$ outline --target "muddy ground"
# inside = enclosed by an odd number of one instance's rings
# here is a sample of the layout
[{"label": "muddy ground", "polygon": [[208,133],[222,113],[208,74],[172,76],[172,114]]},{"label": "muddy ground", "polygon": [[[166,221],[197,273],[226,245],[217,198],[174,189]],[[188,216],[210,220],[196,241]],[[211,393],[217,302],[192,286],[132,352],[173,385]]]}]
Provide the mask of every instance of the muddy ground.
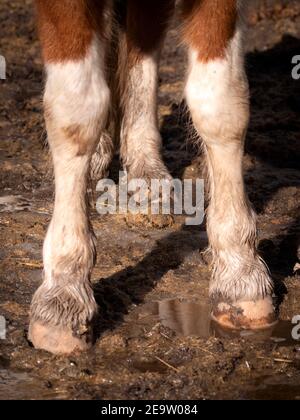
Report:
[{"label": "muddy ground", "polygon": [[[46,144],[41,102],[43,79],[39,44],[37,40],[31,0],[0,0],[0,53],[7,59],[7,79],[0,82],[0,160],[1,164],[0,183],[0,314],[7,320],[7,338],[0,341],[0,399],[66,399],[225,399],[300,399],[300,343],[291,338],[291,319],[300,312],[300,280],[294,268],[297,261],[297,236],[299,232],[299,196],[300,82],[291,78],[291,58],[300,52],[300,5],[298,1],[253,1],[248,17],[249,25],[247,36],[247,69],[250,79],[252,103],[252,118],[246,146],[245,173],[249,194],[258,213],[259,245],[276,281],[281,307],[281,322],[275,330],[261,335],[242,334],[230,335],[216,329],[209,321],[208,289],[210,270],[200,256],[207,243],[205,227],[184,227],[179,220],[164,229],[154,225],[131,225],[121,216],[100,217],[93,209],[92,216],[93,226],[98,238],[98,261],[92,277],[101,311],[101,319],[97,328],[97,343],[87,354],[57,357],[33,349],[27,341],[28,313],[31,298],[42,279],[42,244],[52,210],[53,188],[52,175]],[[160,113],[161,132],[164,140],[164,157],[172,173],[180,177],[201,176],[201,161],[192,146],[187,146],[184,118],[180,117],[185,61],[184,51],[175,44],[177,29],[169,33],[161,68]],[[111,171],[116,175],[118,168],[117,157]]]}]

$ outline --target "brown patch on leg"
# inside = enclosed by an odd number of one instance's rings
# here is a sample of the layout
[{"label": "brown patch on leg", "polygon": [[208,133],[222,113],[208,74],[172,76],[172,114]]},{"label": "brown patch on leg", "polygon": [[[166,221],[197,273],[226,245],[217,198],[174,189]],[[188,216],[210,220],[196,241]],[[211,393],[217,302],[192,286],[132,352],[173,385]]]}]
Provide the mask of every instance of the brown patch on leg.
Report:
[{"label": "brown patch on leg", "polygon": [[130,69],[142,60],[146,56],[160,49],[160,46],[163,42],[170,20],[174,14],[175,6],[175,0],[167,0],[162,2],[161,0],[146,0],[142,2],[139,0],[128,0],[122,3],[116,12],[120,30],[119,36],[117,74],[117,81],[115,84],[117,106],[120,106],[120,114],[124,113],[124,107],[126,107],[126,100],[128,84],[128,73]]},{"label": "brown patch on leg", "polygon": [[[121,123],[120,153],[122,162],[128,173],[129,179],[142,178],[148,183],[150,189],[150,179],[167,179],[171,178],[161,156],[161,140],[157,118],[157,91],[158,79],[157,74],[159,55],[169,23],[174,11],[175,0],[146,0],[142,2],[138,0],[127,0],[126,8],[123,4],[118,16],[121,29],[121,37],[119,49],[118,82]],[[126,219],[127,225],[155,226],[161,228],[168,226],[173,223],[173,217],[166,215],[141,214],[135,215],[128,213]]]},{"label": "brown patch on leg", "polygon": [[175,0],[167,0],[163,1],[159,0],[146,0],[142,2],[139,0],[128,0],[127,3],[126,36],[128,51],[129,64],[133,65],[136,62],[143,56],[151,53],[159,47],[163,40],[168,27],[169,21],[174,12]]},{"label": "brown patch on leg", "polygon": [[184,0],[182,7],[182,15],[184,20],[183,35],[184,42],[189,46],[199,52],[199,60],[206,62],[224,57],[229,42],[233,37],[235,33],[238,15],[237,0]]},{"label": "brown patch on leg", "polygon": [[77,147],[77,150],[76,157],[88,155],[90,156],[93,152],[96,146],[95,142],[90,142],[86,137],[86,127],[83,127],[79,124],[74,124],[70,126],[62,129],[65,139],[73,144],[72,145]]},{"label": "brown patch on leg", "polygon": [[122,117],[126,114],[126,110],[128,106],[128,98],[134,95],[133,87],[130,82],[130,71],[135,66],[146,56],[159,51],[164,39],[170,20],[174,13],[175,7],[175,0],[146,0],[142,2],[139,0],[128,0],[119,11],[120,38],[118,51],[119,55],[118,69],[117,76],[118,80],[117,87],[117,97],[118,103]]},{"label": "brown patch on leg", "polygon": [[115,111],[113,116],[115,125],[115,136],[120,142],[119,135],[121,130],[122,118],[127,105],[126,98],[128,95],[128,74],[131,68],[141,61],[146,55],[150,55],[154,52],[158,50],[164,39],[170,20],[174,13],[175,7],[175,0],[147,0],[143,1],[137,0],[120,0],[114,2],[114,18],[112,47],[109,49],[114,53],[109,56],[109,68],[116,69],[110,73],[111,81],[113,107]]},{"label": "brown patch on leg", "polygon": [[51,0],[47,1],[43,0],[35,0],[37,11],[39,32],[41,41],[43,46],[43,54],[46,62],[62,62],[68,60],[79,60],[85,57],[92,40],[94,33],[96,33],[100,36],[104,36],[104,16],[103,12],[106,5],[106,0]]}]

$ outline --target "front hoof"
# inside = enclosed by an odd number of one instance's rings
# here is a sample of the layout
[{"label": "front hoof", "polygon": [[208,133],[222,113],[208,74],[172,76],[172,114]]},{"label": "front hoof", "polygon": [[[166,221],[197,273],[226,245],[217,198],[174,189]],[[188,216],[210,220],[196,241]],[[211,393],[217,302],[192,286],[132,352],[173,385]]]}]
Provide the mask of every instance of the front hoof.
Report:
[{"label": "front hoof", "polygon": [[231,303],[219,302],[213,305],[212,318],[213,320],[223,327],[235,330],[258,330],[267,329],[273,326],[277,323],[277,318],[275,309],[273,304],[273,300],[271,296],[255,301],[242,301]]},{"label": "front hoof", "polygon": [[92,346],[92,334],[88,331],[79,336],[75,336],[71,328],[64,326],[52,326],[36,321],[30,324],[29,329],[28,337],[36,349],[45,350],[53,354],[60,355],[65,354],[63,355],[69,354],[77,350],[80,351],[86,351]]}]

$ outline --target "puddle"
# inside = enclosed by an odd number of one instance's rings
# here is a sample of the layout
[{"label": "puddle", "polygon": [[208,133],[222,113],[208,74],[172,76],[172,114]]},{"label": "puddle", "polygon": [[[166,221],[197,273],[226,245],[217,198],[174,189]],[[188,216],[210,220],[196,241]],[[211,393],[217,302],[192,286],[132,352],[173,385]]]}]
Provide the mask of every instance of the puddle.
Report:
[{"label": "puddle", "polygon": [[262,388],[254,391],[248,395],[248,398],[255,400],[291,400],[289,401],[300,400],[300,385],[280,385],[269,385]]},{"label": "puddle", "polygon": [[9,196],[4,196],[0,197],[0,212],[12,212],[28,210],[30,208],[30,204],[26,199],[21,196],[17,195],[18,196],[11,195],[7,195]]},{"label": "puddle", "polygon": [[0,400],[33,400],[40,399],[38,400],[51,399],[64,399],[68,396],[63,392],[61,392],[54,388],[52,388],[51,384],[42,381],[30,376],[27,372],[13,372],[6,369],[0,368]]},{"label": "puddle", "polygon": [[194,336],[205,339],[212,337],[235,339],[241,338],[256,341],[271,341],[278,345],[291,346],[300,343],[292,338],[292,330],[293,326],[290,321],[284,321],[280,320],[273,328],[261,331],[252,331],[248,330],[238,331],[234,331],[223,328],[210,319],[211,307],[209,303],[201,303],[193,301],[189,301],[180,299],[174,299],[148,303],[143,308],[142,313],[143,319],[155,317],[156,321],[160,321],[162,325],[172,330],[177,334],[181,336]]},{"label": "puddle", "polygon": [[246,393],[246,399],[257,400],[300,400],[300,384],[293,384],[280,374],[276,376],[269,376],[261,378],[256,381],[255,388],[254,390]]}]

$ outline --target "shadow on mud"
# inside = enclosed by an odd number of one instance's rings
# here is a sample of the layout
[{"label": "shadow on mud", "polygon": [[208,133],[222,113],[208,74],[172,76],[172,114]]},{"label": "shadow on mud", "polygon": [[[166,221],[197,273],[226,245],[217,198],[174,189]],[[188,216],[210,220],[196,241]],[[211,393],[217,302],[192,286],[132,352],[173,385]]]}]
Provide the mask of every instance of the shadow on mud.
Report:
[{"label": "shadow on mud", "polygon": [[[114,275],[109,278],[100,280],[95,286],[95,296],[98,304],[101,309],[101,320],[97,325],[102,329],[96,328],[96,338],[105,330],[114,328],[120,323],[132,304],[139,304],[143,302],[146,295],[153,290],[158,281],[170,270],[174,270],[180,267],[184,261],[185,257],[194,251],[199,251],[199,247],[203,249],[207,246],[206,236],[200,230],[185,226],[178,232],[174,232],[160,240],[158,240],[155,247],[134,267],[129,267]],[[199,252],[199,265],[201,262],[201,257]]]}]

